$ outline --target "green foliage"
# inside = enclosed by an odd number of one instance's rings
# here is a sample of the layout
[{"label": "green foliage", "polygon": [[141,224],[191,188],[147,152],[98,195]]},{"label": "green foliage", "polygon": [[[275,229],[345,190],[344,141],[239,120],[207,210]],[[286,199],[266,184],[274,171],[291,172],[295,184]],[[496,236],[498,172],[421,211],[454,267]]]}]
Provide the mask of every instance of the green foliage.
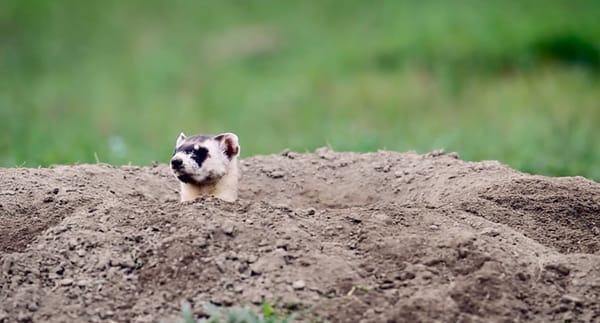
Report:
[{"label": "green foliage", "polygon": [[540,58],[550,60],[561,63],[572,64],[576,64],[597,71],[600,69],[600,51],[595,43],[576,34],[559,34],[551,37],[542,39],[534,45],[534,50]]},{"label": "green foliage", "polygon": [[[269,303],[264,303],[261,307],[261,312],[259,313],[252,309],[247,307],[241,307],[223,308],[210,304],[204,304],[204,311],[209,315],[209,318],[199,320],[200,323],[291,323],[295,316],[291,315],[287,316],[278,314]],[[188,303],[183,303],[182,314],[185,323],[195,323],[192,310]]]},{"label": "green foliage", "polygon": [[195,323],[194,315],[190,304],[186,302],[185,301],[182,305],[182,315],[184,323]]},{"label": "green foliage", "polygon": [[598,1],[535,0],[482,2],[469,0],[447,1],[293,1],[143,1],[5,0],[0,11],[0,154],[0,166],[95,162],[147,164],[168,160],[176,136],[182,131],[187,133],[233,131],[240,136],[243,157],[288,149],[304,151],[328,144],[337,150],[367,151],[379,149],[428,151],[439,148],[456,151],[467,160],[496,159],[526,171],[551,175],[583,175],[600,181],[600,126],[600,25]]}]

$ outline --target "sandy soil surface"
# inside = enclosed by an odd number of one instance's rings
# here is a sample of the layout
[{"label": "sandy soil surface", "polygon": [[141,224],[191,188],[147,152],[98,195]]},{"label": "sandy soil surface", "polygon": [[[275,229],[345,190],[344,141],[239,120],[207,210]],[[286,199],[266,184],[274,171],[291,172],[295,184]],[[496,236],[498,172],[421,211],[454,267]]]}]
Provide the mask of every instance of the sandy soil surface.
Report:
[{"label": "sandy soil surface", "polygon": [[305,320],[351,322],[600,322],[600,184],[583,178],[553,178],[523,174],[496,162],[464,162],[454,154],[435,152],[425,155],[389,152],[366,153],[339,153],[323,148],[309,154],[285,152],[279,155],[259,156],[243,160],[240,200],[232,204],[209,197],[186,203],[178,203],[177,182],[164,164],[153,167],[118,167],[103,165],[58,166],[51,168],[0,169],[0,322],[153,322],[177,318],[183,300],[191,303],[201,317],[201,305],[208,302],[224,306],[272,302],[284,309],[302,313]]}]

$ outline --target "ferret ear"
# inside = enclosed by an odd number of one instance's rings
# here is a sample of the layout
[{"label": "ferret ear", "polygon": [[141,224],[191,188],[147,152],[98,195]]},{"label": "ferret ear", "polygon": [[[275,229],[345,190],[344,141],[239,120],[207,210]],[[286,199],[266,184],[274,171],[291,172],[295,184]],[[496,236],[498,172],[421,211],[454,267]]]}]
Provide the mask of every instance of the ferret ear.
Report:
[{"label": "ferret ear", "polygon": [[186,136],[182,131],[178,137],[176,141],[176,147],[179,147],[187,137]]},{"label": "ferret ear", "polygon": [[213,138],[218,141],[223,151],[230,160],[237,156],[239,156],[240,152],[240,148],[237,135],[233,133],[225,133],[217,135]]}]

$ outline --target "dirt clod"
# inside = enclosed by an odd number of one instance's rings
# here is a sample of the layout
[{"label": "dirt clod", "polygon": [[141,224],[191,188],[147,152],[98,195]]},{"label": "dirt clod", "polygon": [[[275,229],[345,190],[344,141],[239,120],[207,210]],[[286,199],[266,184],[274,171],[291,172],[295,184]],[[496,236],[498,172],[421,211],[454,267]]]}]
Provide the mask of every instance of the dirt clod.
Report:
[{"label": "dirt clod", "polygon": [[297,290],[301,290],[305,288],[306,284],[304,280],[298,280],[294,282],[293,281],[292,287]]}]

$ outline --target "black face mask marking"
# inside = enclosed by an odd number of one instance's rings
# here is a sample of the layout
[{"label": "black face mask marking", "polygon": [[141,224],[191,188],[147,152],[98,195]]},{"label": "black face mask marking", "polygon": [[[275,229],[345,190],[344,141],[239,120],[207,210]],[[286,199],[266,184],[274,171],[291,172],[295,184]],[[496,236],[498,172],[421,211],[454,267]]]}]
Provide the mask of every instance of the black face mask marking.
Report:
[{"label": "black face mask marking", "polygon": [[192,154],[191,157],[197,164],[199,168],[200,167],[201,167],[204,161],[207,159],[208,155],[208,151],[207,149],[203,147],[199,147],[198,149],[194,149]]},{"label": "black face mask marking", "polygon": [[183,152],[188,155],[195,161],[199,168],[201,167],[205,160],[209,157],[209,153],[207,148],[202,147],[198,147],[198,149],[195,149],[193,145],[184,145],[186,146],[179,147],[175,149],[174,155],[178,152]]}]

